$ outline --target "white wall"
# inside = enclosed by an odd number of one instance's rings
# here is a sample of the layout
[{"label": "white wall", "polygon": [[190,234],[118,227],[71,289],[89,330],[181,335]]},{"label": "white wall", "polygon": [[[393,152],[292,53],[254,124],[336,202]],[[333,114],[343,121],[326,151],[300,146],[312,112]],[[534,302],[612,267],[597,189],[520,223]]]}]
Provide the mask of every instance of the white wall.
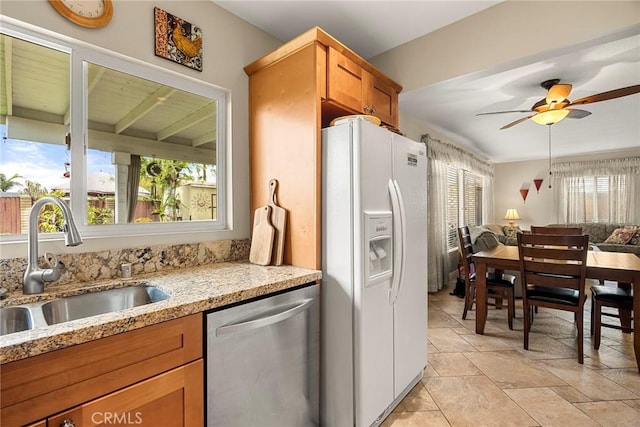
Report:
[{"label": "white wall", "polygon": [[[57,14],[47,0],[2,0],[2,15],[124,55],[229,89],[231,93],[232,108],[231,147],[230,154],[232,158],[231,171],[233,217],[231,218],[232,230],[220,232],[143,236],[135,241],[135,245],[199,242],[200,241],[250,237],[248,113],[248,79],[242,68],[279,46],[281,42],[207,0],[194,1],[136,0],[113,0],[113,18],[105,28],[87,29],[76,25]],[[199,72],[154,55],[154,28],[153,15],[155,5],[203,29],[203,71]],[[60,242],[44,242],[39,249],[55,252],[83,252],[128,247],[132,246],[130,238],[85,239],[85,244],[75,248],[67,248]],[[9,243],[2,243],[0,258],[25,257],[27,251],[25,243]]]},{"label": "white wall", "polygon": [[[528,229],[532,225],[544,225],[557,222],[553,215],[552,189],[549,189],[548,160],[536,160],[532,161],[518,162],[496,164],[494,171],[494,210],[495,214],[493,223],[502,224],[508,224],[503,218],[507,208],[516,208],[521,219],[515,223],[524,229]],[[635,157],[640,157],[640,147],[639,149],[576,157],[554,158],[553,163]],[[544,180],[538,194],[533,183],[533,178],[543,178]],[[519,189],[530,185],[525,203],[520,194]]]},{"label": "white wall", "polygon": [[475,73],[490,73],[550,57],[551,53],[566,52],[582,44],[587,45],[594,44],[599,40],[621,34],[640,22],[640,1],[505,1],[494,6],[376,56],[369,61],[402,85],[405,91],[421,88],[450,79]]}]

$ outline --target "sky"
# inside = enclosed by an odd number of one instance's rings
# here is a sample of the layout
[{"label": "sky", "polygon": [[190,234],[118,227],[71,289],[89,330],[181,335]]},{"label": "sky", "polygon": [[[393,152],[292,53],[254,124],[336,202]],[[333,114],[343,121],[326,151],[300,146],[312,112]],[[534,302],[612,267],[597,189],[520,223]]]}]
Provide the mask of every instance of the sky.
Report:
[{"label": "sky", "polygon": [[[6,129],[4,125],[0,125],[0,134],[2,141],[0,145],[0,173],[4,173],[7,179],[16,173],[24,178],[17,181],[24,184],[24,180],[34,181],[49,189],[66,181],[63,175],[65,171],[65,163],[69,161],[70,156],[64,145],[60,145],[41,143],[11,139],[6,139]],[[102,171],[113,175],[116,167],[111,164],[110,153],[93,150],[88,150],[88,156],[87,161],[89,174]],[[20,191],[15,186],[11,191]]]}]

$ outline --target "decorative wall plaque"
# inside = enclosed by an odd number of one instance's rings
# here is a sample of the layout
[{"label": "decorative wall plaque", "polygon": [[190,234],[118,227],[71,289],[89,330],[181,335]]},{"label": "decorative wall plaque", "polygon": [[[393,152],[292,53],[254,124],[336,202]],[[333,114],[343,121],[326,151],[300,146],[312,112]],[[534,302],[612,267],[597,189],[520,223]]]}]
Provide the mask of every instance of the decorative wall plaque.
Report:
[{"label": "decorative wall plaque", "polygon": [[202,32],[200,28],[157,7],[154,10],[155,32],[155,55],[168,59],[199,71],[202,71]]}]

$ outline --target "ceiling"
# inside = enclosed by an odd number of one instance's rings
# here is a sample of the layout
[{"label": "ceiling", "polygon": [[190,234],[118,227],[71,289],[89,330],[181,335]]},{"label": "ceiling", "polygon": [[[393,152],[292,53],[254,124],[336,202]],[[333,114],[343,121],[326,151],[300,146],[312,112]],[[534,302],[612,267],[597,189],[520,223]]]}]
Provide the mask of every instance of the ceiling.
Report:
[{"label": "ceiling", "polygon": [[[593,114],[581,119],[566,119],[550,127],[539,125],[529,120],[503,131],[499,128],[527,114],[522,113],[476,116],[480,112],[530,109],[534,103],[545,97],[546,90],[539,86],[542,81],[557,78],[574,86],[568,99],[576,99],[617,88],[640,84],[640,34],[623,39],[610,41],[582,49],[558,50],[545,59],[500,70],[486,70],[480,75],[471,75],[401,93],[399,101],[401,111],[415,117],[452,141],[495,163],[548,158],[549,152],[549,130],[551,134],[552,157],[572,156],[607,151],[640,148],[640,94],[579,106]],[[364,58],[369,58],[494,5],[500,1],[220,1],[214,1],[220,6],[284,42],[316,25],[324,29]]]},{"label": "ceiling", "polygon": [[[214,162],[216,146],[217,100],[131,75],[94,64],[88,64],[88,104],[89,147],[106,151],[124,151],[136,154],[196,162],[206,158]],[[0,69],[9,70],[0,83],[0,115],[5,121],[7,138],[48,143],[61,145],[65,143],[65,134],[69,131],[70,113],[69,87],[70,77],[70,54],[6,35],[0,35]]]}]

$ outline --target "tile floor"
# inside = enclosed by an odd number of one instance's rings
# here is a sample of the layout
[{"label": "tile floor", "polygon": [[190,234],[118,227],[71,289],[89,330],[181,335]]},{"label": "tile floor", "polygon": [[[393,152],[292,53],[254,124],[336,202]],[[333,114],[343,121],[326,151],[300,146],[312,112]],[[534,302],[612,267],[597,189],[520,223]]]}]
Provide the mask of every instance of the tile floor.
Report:
[{"label": "tile floor", "polygon": [[[453,288],[449,287],[428,297],[428,364],[422,380],[383,423],[383,427],[462,426],[640,426],[640,375],[636,367],[631,335],[609,328],[603,328],[601,345],[598,351],[593,350],[589,333],[590,299],[585,303],[585,365],[578,364],[575,346],[576,333],[572,313],[543,309],[537,314],[530,333],[530,350],[523,350],[522,308],[517,309],[513,332],[508,329],[505,310],[490,309],[484,335],[475,335],[475,310],[469,313],[466,320],[461,319],[463,300],[448,294]],[[516,305],[521,305],[521,300],[516,300]]]}]

